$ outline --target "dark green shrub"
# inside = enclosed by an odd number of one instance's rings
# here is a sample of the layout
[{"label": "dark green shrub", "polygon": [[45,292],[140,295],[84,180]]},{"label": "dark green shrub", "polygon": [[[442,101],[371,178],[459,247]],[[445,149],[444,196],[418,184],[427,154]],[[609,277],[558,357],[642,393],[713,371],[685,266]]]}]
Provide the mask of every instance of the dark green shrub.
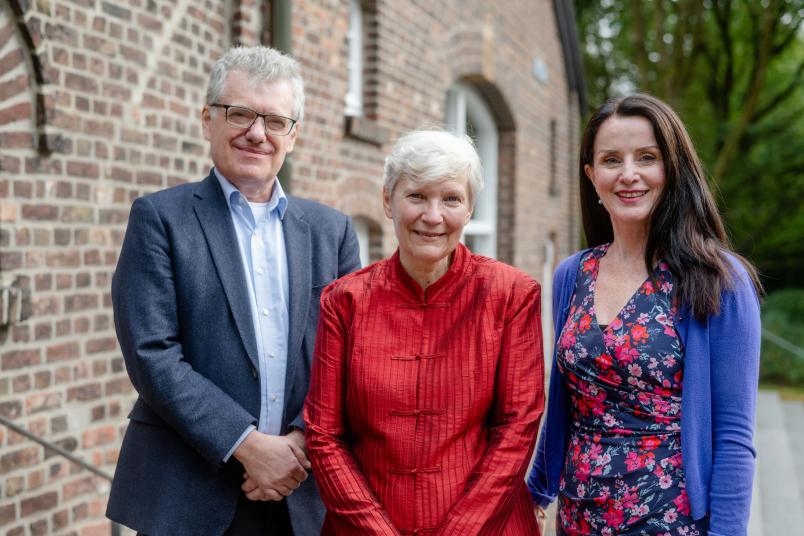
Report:
[{"label": "dark green shrub", "polygon": [[[764,329],[773,333],[800,348],[804,348],[804,289],[784,289],[773,293],[767,297],[762,309],[762,321]],[[760,373],[760,382],[794,386],[798,388],[804,388],[804,359],[770,341],[767,337],[763,336]]]}]

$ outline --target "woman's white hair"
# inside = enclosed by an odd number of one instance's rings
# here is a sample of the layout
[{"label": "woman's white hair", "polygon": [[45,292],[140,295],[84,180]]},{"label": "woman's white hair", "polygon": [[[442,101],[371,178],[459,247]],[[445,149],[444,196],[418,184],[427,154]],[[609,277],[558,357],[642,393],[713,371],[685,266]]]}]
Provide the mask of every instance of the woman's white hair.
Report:
[{"label": "woman's white hair", "polygon": [[482,170],[479,157],[473,141],[467,135],[459,135],[439,130],[416,130],[400,137],[385,160],[384,175],[384,188],[392,195],[398,181],[405,178],[417,183],[428,182],[440,182],[445,180],[466,178],[470,204],[473,208],[478,195],[483,186]]},{"label": "woman's white hair", "polygon": [[293,109],[294,120],[301,121],[303,117],[305,96],[303,80],[301,76],[299,63],[293,58],[273,48],[261,46],[245,47],[240,46],[231,48],[219,59],[215,62],[211,70],[206,96],[207,104],[215,104],[225,92],[228,73],[232,71],[240,71],[248,75],[252,82],[273,82],[286,80],[290,83],[294,98]]}]

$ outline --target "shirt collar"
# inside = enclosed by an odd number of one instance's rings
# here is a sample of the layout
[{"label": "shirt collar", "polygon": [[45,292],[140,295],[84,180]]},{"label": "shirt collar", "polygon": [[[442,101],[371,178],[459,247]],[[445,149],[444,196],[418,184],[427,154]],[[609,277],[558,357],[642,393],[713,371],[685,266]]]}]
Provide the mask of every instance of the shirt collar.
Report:
[{"label": "shirt collar", "polygon": [[[275,178],[273,191],[267,207],[268,211],[277,210],[280,219],[283,219],[288,205],[288,201],[280,182],[277,177]],[[216,177],[220,184],[230,209],[233,210],[233,203],[242,197],[245,201],[245,196],[226,178],[215,168],[213,168]]]}]

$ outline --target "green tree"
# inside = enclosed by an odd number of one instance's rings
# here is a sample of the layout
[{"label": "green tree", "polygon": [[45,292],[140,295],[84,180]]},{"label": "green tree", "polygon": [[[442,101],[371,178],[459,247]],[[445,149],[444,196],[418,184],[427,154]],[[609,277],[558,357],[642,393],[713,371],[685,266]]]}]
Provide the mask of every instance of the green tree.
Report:
[{"label": "green tree", "polygon": [[719,198],[735,248],[757,262],[768,287],[804,286],[804,89],[804,0],[577,0],[576,5],[590,103],[594,108],[609,96],[643,89],[669,102],[681,115],[710,174],[710,181]]}]

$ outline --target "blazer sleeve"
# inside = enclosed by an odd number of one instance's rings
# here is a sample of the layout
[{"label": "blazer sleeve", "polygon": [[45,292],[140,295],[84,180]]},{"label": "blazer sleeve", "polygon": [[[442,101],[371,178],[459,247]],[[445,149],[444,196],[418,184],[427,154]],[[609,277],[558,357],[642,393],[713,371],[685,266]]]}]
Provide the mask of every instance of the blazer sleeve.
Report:
[{"label": "blazer sleeve", "polygon": [[709,536],[730,536],[746,534],[751,498],[755,459],[753,432],[759,368],[761,330],[759,303],[751,280],[740,265],[738,273],[734,275],[734,287],[723,293],[720,313],[709,318],[709,344],[711,373],[712,407],[713,460],[710,493],[710,507]]},{"label": "blazer sleeve", "polygon": [[220,467],[226,454],[248,426],[257,422],[251,414],[210,380],[195,371],[186,359],[179,335],[179,321],[170,240],[160,217],[149,197],[137,199],[131,209],[130,218],[112,286],[115,326],[129,376],[141,399],[207,461],[214,468]]},{"label": "blazer sleeve", "polygon": [[469,479],[464,494],[452,506],[436,532],[438,536],[465,535],[495,535],[501,533],[513,507],[517,489],[524,484],[523,479],[532,454],[537,430],[544,408],[544,367],[540,312],[540,289],[538,283],[528,278],[527,287],[517,289],[518,297],[514,299],[503,328],[493,405],[488,426],[489,445]]},{"label": "blazer sleeve", "polygon": [[[349,274],[361,268],[359,244],[356,234],[351,222],[351,218],[347,216],[345,219],[344,231],[341,236],[338,248],[337,269],[337,279]],[[304,406],[302,409],[289,423],[289,427],[296,428],[300,430],[305,431],[306,426],[304,418]]]},{"label": "blazer sleeve", "polygon": [[374,494],[351,452],[347,439],[349,433],[345,407],[346,364],[347,358],[347,329],[343,320],[349,316],[345,306],[339,307],[332,298],[331,286],[325,290],[322,298],[311,384],[304,410],[305,415],[307,446],[320,494],[328,512],[326,523],[332,527],[337,534],[350,534],[394,536],[400,535]]}]

